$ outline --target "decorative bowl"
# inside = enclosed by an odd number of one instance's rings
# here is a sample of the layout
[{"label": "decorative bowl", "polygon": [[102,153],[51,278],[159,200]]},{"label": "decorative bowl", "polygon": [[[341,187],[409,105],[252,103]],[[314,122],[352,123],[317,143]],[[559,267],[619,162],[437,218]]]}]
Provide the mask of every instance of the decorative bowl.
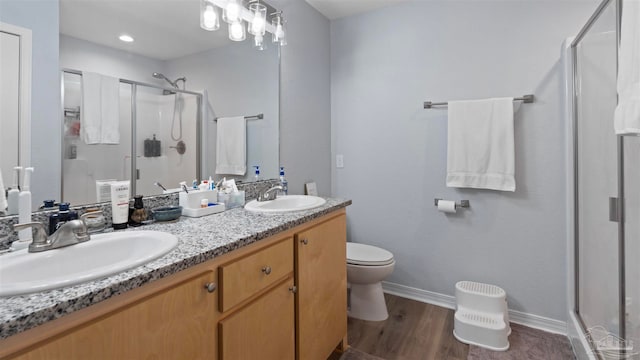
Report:
[{"label": "decorative bowl", "polygon": [[182,212],[182,206],[174,206],[172,207],[165,207],[157,208],[152,210],[153,214],[155,220],[159,222],[176,220],[181,216]]}]

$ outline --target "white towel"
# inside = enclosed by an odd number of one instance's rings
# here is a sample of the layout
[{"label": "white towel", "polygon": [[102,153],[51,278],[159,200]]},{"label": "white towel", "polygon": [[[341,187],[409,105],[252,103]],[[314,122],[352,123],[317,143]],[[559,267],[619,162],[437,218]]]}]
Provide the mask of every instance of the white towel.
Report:
[{"label": "white towel", "polygon": [[246,119],[242,116],[235,117],[219,118],[217,122],[216,161],[216,174],[244,175],[246,171]]},{"label": "white towel", "polygon": [[0,168],[0,213],[6,213],[6,209],[8,205],[7,203],[5,191],[6,189],[3,182],[2,172]]},{"label": "white towel", "polygon": [[101,105],[101,83],[102,77],[99,73],[83,72],[82,77],[82,95],[81,118],[81,139],[87,144],[98,144],[101,140],[101,124],[102,120]]},{"label": "white towel", "polygon": [[480,188],[507,191],[515,191],[514,162],[515,153],[514,146],[514,111],[513,98],[497,98],[493,99],[468,101],[451,101],[448,105],[448,145],[446,186],[451,187],[459,187]]},{"label": "white towel", "polygon": [[616,107],[614,125],[616,134],[640,133],[640,1],[624,1],[622,8],[621,33],[620,38],[618,79],[617,83],[618,99],[618,106]]},{"label": "white towel", "polygon": [[87,144],[119,144],[119,79],[89,72],[83,72],[82,79],[81,135],[82,140]]}]

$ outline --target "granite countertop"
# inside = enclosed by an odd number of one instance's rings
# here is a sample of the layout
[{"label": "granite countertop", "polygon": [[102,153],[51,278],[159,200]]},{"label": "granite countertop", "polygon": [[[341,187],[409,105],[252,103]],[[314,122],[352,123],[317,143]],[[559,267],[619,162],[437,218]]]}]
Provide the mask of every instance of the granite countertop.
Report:
[{"label": "granite countertop", "polygon": [[137,228],[132,228],[126,231],[147,230],[164,231],[175,235],[180,239],[177,247],[165,256],[139,267],[105,278],[65,288],[18,296],[0,298],[0,339],[6,338],[67,314],[87,307],[150,282],[167,276],[283,231],[287,230],[351,204],[350,200],[327,198],[327,203],[320,207],[305,211],[277,214],[266,214],[252,213],[240,208],[232,209],[221,213],[199,218],[180,217],[180,221],[171,223],[157,223]]}]

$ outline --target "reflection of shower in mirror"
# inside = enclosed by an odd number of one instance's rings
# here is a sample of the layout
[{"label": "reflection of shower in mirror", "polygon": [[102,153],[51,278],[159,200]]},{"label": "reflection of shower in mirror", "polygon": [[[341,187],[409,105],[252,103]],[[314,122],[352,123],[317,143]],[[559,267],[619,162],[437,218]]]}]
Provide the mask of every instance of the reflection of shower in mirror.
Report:
[{"label": "reflection of shower in mirror", "polygon": [[[181,147],[180,143],[182,139],[182,130],[183,124],[182,119],[182,115],[184,107],[184,100],[182,94],[180,94],[166,90],[164,90],[162,94],[167,95],[173,94],[175,96],[172,122],[171,129],[171,136],[172,140],[179,142],[175,147],[180,155],[184,154],[184,142]],[[186,90],[186,77],[182,77],[175,79],[177,80],[172,81],[163,74],[161,73],[155,72],[151,75],[155,78],[159,79],[163,79],[169,83],[173,88],[180,89],[177,82],[182,81],[182,90]],[[176,116],[179,122],[178,135],[175,135],[175,126]],[[182,152],[179,151],[183,148]]]}]

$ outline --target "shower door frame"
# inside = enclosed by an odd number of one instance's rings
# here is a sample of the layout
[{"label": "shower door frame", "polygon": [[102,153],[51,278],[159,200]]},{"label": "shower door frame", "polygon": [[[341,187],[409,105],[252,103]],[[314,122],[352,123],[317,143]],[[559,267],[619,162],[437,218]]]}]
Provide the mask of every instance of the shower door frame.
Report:
[{"label": "shower door frame", "polygon": [[[131,168],[130,190],[131,197],[137,195],[136,190],[136,181],[137,166],[136,129],[137,124],[136,120],[137,110],[136,106],[137,94],[137,87],[142,86],[164,91],[192,95],[196,96],[197,101],[196,122],[197,131],[196,142],[196,171],[197,177],[202,178],[202,148],[203,124],[202,120],[204,116],[203,97],[202,93],[151,84],[128,79],[119,78],[119,83],[131,85]],[[64,127],[64,73],[73,74],[82,77],[82,71],[68,68],[61,69],[61,102],[60,117],[62,126]],[[60,169],[62,169],[62,164],[64,157],[64,146],[61,146]],[[61,183],[60,194],[62,198],[64,186],[64,177],[61,173]]]},{"label": "shower door frame", "polygon": [[[573,161],[574,189],[573,193],[574,205],[574,254],[574,312],[584,335],[588,330],[581,315],[579,291],[580,287],[580,274],[579,270],[580,262],[579,200],[578,147],[578,128],[579,124],[578,113],[578,61],[577,46],[609,6],[615,6],[616,28],[616,77],[618,71],[618,67],[622,6],[622,0],[603,0],[597,9],[570,44],[572,60],[573,82]],[[617,179],[617,197],[615,201],[615,207],[610,206],[610,212],[615,211],[615,214],[610,213],[610,218],[614,218],[618,225],[618,252],[618,299],[619,335],[622,339],[626,338],[626,292],[625,265],[624,190],[624,135],[616,135]],[[592,352],[600,358],[598,352],[593,349],[593,344],[589,342]]]}]

